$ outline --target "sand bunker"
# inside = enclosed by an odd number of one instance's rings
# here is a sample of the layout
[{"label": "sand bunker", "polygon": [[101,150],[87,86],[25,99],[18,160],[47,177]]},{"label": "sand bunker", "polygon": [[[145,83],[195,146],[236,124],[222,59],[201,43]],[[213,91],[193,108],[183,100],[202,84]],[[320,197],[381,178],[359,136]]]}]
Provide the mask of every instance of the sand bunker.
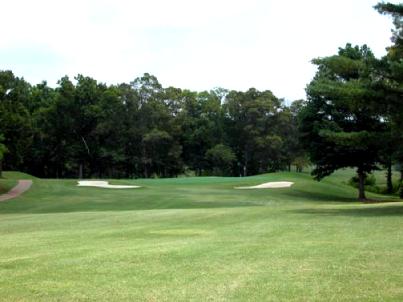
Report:
[{"label": "sand bunker", "polygon": [[114,189],[123,189],[136,188],[140,188],[140,186],[122,185],[111,185],[107,182],[109,181],[78,181],[78,185],[77,186],[96,187]]},{"label": "sand bunker", "polygon": [[236,187],[234,188],[237,189],[261,189],[278,188],[286,188],[290,187],[294,184],[293,182],[281,181],[279,182],[269,182],[254,186]]}]

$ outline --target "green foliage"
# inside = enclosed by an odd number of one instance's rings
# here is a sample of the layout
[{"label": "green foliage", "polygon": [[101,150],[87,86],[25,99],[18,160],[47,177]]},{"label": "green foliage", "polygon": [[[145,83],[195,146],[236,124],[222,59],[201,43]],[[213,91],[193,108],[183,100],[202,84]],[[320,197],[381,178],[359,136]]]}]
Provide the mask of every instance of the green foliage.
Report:
[{"label": "green foliage", "polygon": [[[1,142],[5,147],[3,152],[1,152],[4,157],[4,163],[7,164],[7,168],[14,169],[25,165],[28,160],[28,154],[32,140],[32,123],[30,115],[26,107],[28,102],[31,89],[30,85],[21,78],[15,77],[11,71],[0,71],[0,132],[3,136],[3,141]],[[5,148],[9,151],[4,154]]]},{"label": "green foliage", "polygon": [[7,151],[7,149],[5,145],[3,144],[4,138],[4,137],[1,133],[0,136],[0,178],[2,177],[3,167],[3,162],[4,156]]},{"label": "green foliage", "polygon": [[153,75],[145,74],[128,84],[106,85],[84,75],[77,75],[74,82],[66,76],[60,79],[55,89],[48,86],[45,81],[33,87],[6,70],[0,73],[0,132],[5,134],[4,144],[10,151],[3,160],[6,169],[20,169],[41,177],[152,177],[164,177],[181,175],[186,169],[197,175],[209,174],[246,175],[279,170],[291,165],[292,161],[303,153],[298,137],[296,113],[301,107],[297,101],[292,109],[287,107],[269,91],[259,91],[252,88],[246,92],[230,91],[220,88],[209,91],[194,92],[173,87],[164,88]]},{"label": "green foliage", "polygon": [[308,158],[306,154],[303,155],[295,157],[293,161],[292,160],[292,165],[295,165],[297,172],[302,172],[304,168],[308,167],[310,164],[309,158]]},{"label": "green foliage", "polygon": [[[375,186],[376,184],[376,179],[374,175],[372,174],[370,174],[365,177],[364,185],[367,186]],[[358,186],[359,180],[357,175],[355,175],[349,180],[349,184],[357,188],[358,188]]]},{"label": "green foliage", "polygon": [[[398,195],[399,193],[400,187],[400,183],[401,182],[397,181],[392,182],[392,187],[390,192],[386,185],[376,184],[376,180],[373,176],[373,174],[369,174],[366,178],[364,183],[366,191],[378,194],[383,194],[388,195],[386,194]],[[354,187],[358,189],[358,177],[356,176],[351,179],[350,178],[349,184]]]},{"label": "green foliage", "polygon": [[[378,62],[370,51],[365,45],[361,47],[348,45],[344,48],[340,48],[338,55],[314,60],[314,63],[318,65],[318,72],[307,88],[308,101],[300,114],[300,129],[305,146],[309,151],[311,160],[316,166],[312,174],[319,180],[338,169],[346,167],[356,167],[361,178],[376,168],[381,156],[381,151],[383,147],[381,138],[388,132],[384,117],[379,111],[378,103],[382,97],[373,85],[373,71]],[[360,198],[365,199],[363,187],[360,187]]]},{"label": "green foliage", "polygon": [[391,41],[395,44],[388,49],[390,55],[393,59],[397,59],[402,58],[403,54],[403,3],[397,4],[387,3],[381,2],[376,5],[375,8],[378,12],[386,15],[390,15],[393,19],[393,21],[395,28],[392,32],[393,34]]},{"label": "green foliage", "polygon": [[[1,133],[0,136],[0,161],[2,161],[6,152],[7,152],[7,149],[5,145],[3,144],[4,140],[4,137]],[[0,175],[1,177],[1,173]]]},{"label": "green foliage", "polygon": [[224,110],[226,118],[225,122],[228,130],[229,143],[237,157],[239,170],[234,175],[251,175],[268,171],[276,171],[284,168],[289,165],[298,152],[299,147],[297,142],[298,138],[296,127],[296,121],[289,109],[283,105],[283,100],[276,98],[271,91],[259,91],[255,89],[250,89],[246,92],[230,91],[225,99]]},{"label": "green foliage", "polygon": [[231,148],[222,144],[218,144],[206,152],[206,159],[210,164],[210,168],[214,176],[215,175],[219,175],[221,176],[226,175],[230,175],[233,169],[233,165],[236,160],[236,157],[234,153]]}]

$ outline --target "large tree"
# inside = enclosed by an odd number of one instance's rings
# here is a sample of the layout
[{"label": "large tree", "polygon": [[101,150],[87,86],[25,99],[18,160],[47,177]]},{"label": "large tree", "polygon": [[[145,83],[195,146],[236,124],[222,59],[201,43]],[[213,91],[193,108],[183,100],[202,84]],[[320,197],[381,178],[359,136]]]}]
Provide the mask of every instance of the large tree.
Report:
[{"label": "large tree", "polygon": [[230,139],[230,144],[237,157],[239,170],[237,174],[250,175],[278,170],[282,165],[282,150],[284,139],[281,134],[281,115],[279,114],[282,110],[282,100],[275,97],[271,91],[259,91],[256,89],[252,88],[245,92],[235,91],[230,91],[226,98],[224,106],[227,132]]},{"label": "large tree", "polygon": [[138,120],[136,123],[140,132],[141,140],[140,144],[141,148],[141,168],[145,177],[156,176],[174,176],[182,171],[182,162],[181,157],[182,149],[179,143],[179,137],[181,133],[181,129],[176,122],[178,111],[178,103],[180,103],[181,94],[180,90],[171,88],[164,89],[155,76],[146,73],[141,77],[134,80],[131,84],[139,100],[139,111]]},{"label": "large tree", "polygon": [[30,89],[30,85],[22,78],[17,77],[10,71],[0,71],[0,131],[4,136],[4,140],[3,144],[7,147],[8,151],[4,157],[4,166],[8,169],[24,169],[29,159],[27,155],[32,142],[32,124],[30,114],[26,107],[29,99]]},{"label": "large tree", "polygon": [[380,81],[380,88],[384,90],[385,97],[382,104],[385,110],[388,114],[390,125],[390,141],[389,156],[397,162],[400,166],[401,180],[400,197],[403,198],[403,4],[380,3],[374,7],[381,13],[391,16],[395,27],[392,31],[392,36],[391,40],[393,44],[387,49],[388,51],[384,59],[385,63],[380,70],[382,77],[382,81]]},{"label": "large tree", "polygon": [[182,134],[183,156],[186,165],[198,175],[202,175],[207,170],[211,171],[211,163],[206,157],[206,152],[215,146],[224,143],[225,135],[223,127],[224,118],[221,101],[227,91],[220,89],[214,91],[197,93],[188,91],[183,91],[183,101],[181,110],[178,117],[180,122]]},{"label": "large tree", "polygon": [[337,55],[316,59],[312,62],[318,66],[318,70],[314,78],[307,87],[307,93],[308,99],[306,105],[300,114],[302,138],[310,154],[311,160],[316,166],[312,174],[319,180],[340,168],[353,167],[357,169],[359,184],[358,199],[365,200],[364,182],[367,174],[376,169],[380,158],[380,152],[382,145],[379,139],[387,129],[384,118],[377,110],[376,104],[379,100],[379,94],[373,87],[373,68],[378,63],[373,54],[367,46],[358,47],[347,44],[345,48],[340,48]]},{"label": "large tree", "polygon": [[27,164],[27,168],[29,173],[42,177],[58,177],[60,176],[56,168],[59,164],[54,160],[55,154],[55,147],[53,131],[59,122],[55,118],[51,109],[56,99],[56,90],[48,86],[46,82],[43,82],[32,87],[27,106],[31,116],[32,122],[33,137],[31,146],[27,157],[31,159]]},{"label": "large tree", "polygon": [[232,170],[232,166],[237,158],[231,149],[231,148],[222,144],[218,144],[206,152],[206,159],[209,163],[209,167],[213,175],[218,175],[222,176],[227,175],[231,175]]}]

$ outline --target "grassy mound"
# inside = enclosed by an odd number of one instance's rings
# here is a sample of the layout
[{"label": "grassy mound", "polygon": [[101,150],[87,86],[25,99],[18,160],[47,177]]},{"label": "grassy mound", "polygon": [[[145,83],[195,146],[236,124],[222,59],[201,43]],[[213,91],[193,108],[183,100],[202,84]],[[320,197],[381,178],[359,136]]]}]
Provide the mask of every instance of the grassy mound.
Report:
[{"label": "grassy mound", "polygon": [[11,179],[15,180],[26,179],[34,180],[38,179],[38,178],[29,174],[17,171],[3,171],[2,175],[4,179]]},{"label": "grassy mound", "polygon": [[[0,248],[0,300],[47,301],[75,301],[86,300],[109,301],[268,301],[286,300],[297,301],[315,300],[323,301],[335,296],[339,300],[403,300],[403,243],[401,239],[403,224],[403,202],[364,205],[355,201],[357,191],[347,184],[352,171],[341,171],[321,182],[314,181],[308,174],[288,173],[276,173],[244,178],[227,178],[215,177],[145,180],[113,180],[112,184],[142,185],[143,189],[114,191],[106,189],[77,187],[74,180],[37,180],[31,190],[14,200],[0,204],[0,234],[2,241]],[[250,186],[270,181],[291,181],[295,183],[291,188],[259,190],[234,190],[234,186]],[[370,198],[385,198],[370,193]]]},{"label": "grassy mound", "polygon": [[0,194],[6,193],[7,192],[17,184],[17,181],[15,180],[4,179],[0,179]]},{"label": "grassy mound", "polygon": [[39,179],[35,177],[26,173],[15,171],[3,171],[2,174],[2,178],[0,178],[0,194],[6,193],[16,185],[17,185],[18,180],[23,179],[37,180]]}]

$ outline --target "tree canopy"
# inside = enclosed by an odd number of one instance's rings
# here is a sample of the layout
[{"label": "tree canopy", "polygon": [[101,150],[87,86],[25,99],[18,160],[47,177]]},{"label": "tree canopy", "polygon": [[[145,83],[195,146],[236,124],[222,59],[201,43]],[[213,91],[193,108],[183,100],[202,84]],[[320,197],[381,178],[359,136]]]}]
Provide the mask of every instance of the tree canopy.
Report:
[{"label": "tree canopy", "polygon": [[380,96],[372,86],[372,71],[377,61],[369,48],[365,45],[361,47],[347,44],[344,48],[340,48],[337,55],[316,59],[312,62],[318,66],[318,72],[307,88],[308,101],[301,114],[301,131],[305,145],[310,154],[312,161],[316,166],[312,173],[317,179],[321,179],[338,169],[348,167],[356,167],[360,181],[359,199],[365,199],[364,186],[365,175],[376,169],[380,160],[379,156],[382,145],[379,140],[387,129],[384,118],[377,110],[376,104]]},{"label": "tree canopy", "polygon": [[283,100],[277,98],[269,91],[259,91],[253,88],[246,91],[230,91],[220,88],[209,91],[197,92],[171,87],[164,88],[153,75],[145,74],[129,83],[107,85],[89,77],[78,75],[73,79],[66,77],[60,79],[56,88],[49,87],[45,81],[33,86],[9,71],[0,71],[0,133],[4,134],[4,144],[9,151],[4,156],[4,168],[9,169],[20,169],[42,177],[162,177],[174,176],[191,171],[198,175],[248,175],[287,168],[303,150],[297,143],[298,139],[296,120]]}]

